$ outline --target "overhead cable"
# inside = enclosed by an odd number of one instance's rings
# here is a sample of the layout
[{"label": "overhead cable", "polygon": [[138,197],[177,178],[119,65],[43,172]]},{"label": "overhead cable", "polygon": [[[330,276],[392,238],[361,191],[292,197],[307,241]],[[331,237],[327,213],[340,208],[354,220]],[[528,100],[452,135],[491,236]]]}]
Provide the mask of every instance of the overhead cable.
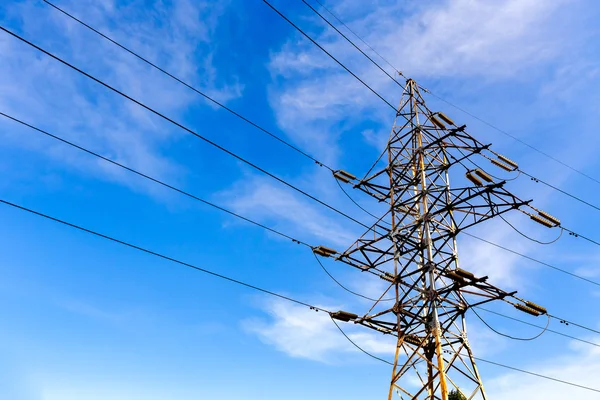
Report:
[{"label": "overhead cable", "polygon": [[490,241],[469,233],[465,231],[461,231],[461,233],[470,237],[506,251],[539,264],[555,270],[562,273],[569,275],[573,277],[587,282],[600,287],[600,282],[595,281],[576,274],[560,268],[545,262],[541,261],[529,256],[506,247]]},{"label": "overhead cable", "polygon": [[47,4],[73,20],[107,40],[150,66],[164,74],[198,94],[202,96],[207,100],[220,107],[249,124],[297,152],[305,157],[309,158],[317,164],[333,171],[333,169],[284,139],[259,125],[241,114],[216,100],[210,96],[179,78],[141,55],[120,43],[66,11],[51,2],[47,0],[42,0]]},{"label": "overhead cable", "polygon": [[395,71],[399,75],[403,76],[402,72],[400,71],[385,58],[365,41],[346,24],[331,11],[321,2],[318,0],[314,0],[318,4],[337,20],[343,26],[356,37],[372,51],[377,55]]},{"label": "overhead cable", "polygon": [[290,188],[331,210],[358,224],[369,230],[373,230],[373,228],[363,223],[349,215],[288,182],[240,156],[211,140],[201,135],[195,131],[172,119],[130,96],[86,72],[53,54],[18,35],[2,26],[0,26],[0,30],[5,32],[17,39],[41,52],[92,80],[123,97],[161,118],[196,137],[236,159]]},{"label": "overhead cable", "polygon": [[528,235],[524,233],[516,227],[500,214],[498,216],[509,226],[516,232],[523,237],[529,240],[542,245],[547,245],[552,244],[558,241],[562,236],[563,231],[564,230],[560,229],[559,235],[555,238],[549,241],[543,242]]},{"label": "overhead cable", "polygon": [[483,359],[476,357],[472,357],[476,360],[479,361],[504,368],[512,370],[526,374],[542,378],[564,384],[572,386],[591,391],[600,393],[600,389],[593,388],[568,381],[559,379],[529,371],[514,367],[499,363]]},{"label": "overhead cable", "polygon": [[[580,170],[541,150],[512,134],[486,121],[470,112],[447,100],[425,88],[419,87],[423,90],[439,100],[443,102],[499,132],[535,151],[549,159],[560,164],[578,174],[581,175],[594,182],[600,184],[600,180],[591,176]],[[318,0],[314,0],[331,15],[350,32],[377,55],[387,64],[400,75],[404,76],[396,67],[370,45],[335,14]],[[556,189],[570,196],[587,204],[588,203],[557,188]],[[351,41],[345,35],[346,40]],[[595,206],[588,204],[595,208]],[[541,183],[545,183],[540,180]]]},{"label": "overhead cable", "polygon": [[204,273],[260,292],[307,307],[314,310],[321,311],[331,314],[328,310],[310,304],[257,286],[207,269],[163,254],[113,237],[81,226],[17,204],[0,198],[0,203],[61,224],[109,241],[120,244],[139,251]]},{"label": "overhead cable", "polygon": [[[591,391],[600,393],[600,389],[593,388],[568,381],[529,371],[518,368],[504,364],[480,358],[476,357],[473,357],[475,360],[497,366],[530,375],[545,379]],[[391,365],[395,365],[391,362],[380,358],[371,354],[365,350],[349,338],[347,334],[343,331],[339,325],[332,319],[332,320],[343,335],[347,340],[362,352],[369,356],[382,362]]]},{"label": "overhead cable", "polygon": [[341,62],[313,39],[308,34],[295,24],[289,19],[270,3],[266,0],[262,0],[266,4],[280,16],[297,30],[305,37],[314,44],[332,59],[345,70],[361,83],[385,103],[390,107],[396,111],[396,107],[388,101],[381,95],[359,77]]},{"label": "overhead cable", "polygon": [[[526,321],[516,318],[494,311],[484,308],[480,306],[476,306],[477,309],[508,319],[527,325],[541,329],[544,329],[544,326],[539,325],[530,323]],[[600,344],[569,335],[563,333],[558,331],[547,328],[546,331],[551,333],[571,339],[577,341],[591,345],[596,347],[600,347]]]},{"label": "overhead cable", "polygon": [[259,227],[285,238],[289,239],[294,242],[312,248],[313,246],[284,233],[257,222],[202,198],[174,186],[116,161],[74,143],[63,138],[48,132],[19,119],[0,111],[0,115],[13,121],[23,125],[37,132],[45,135],[102,160],[160,185],[174,191],[214,208]]},{"label": "overhead cable", "polygon": [[[172,190],[238,218],[282,237],[289,239],[293,242],[304,245],[312,250],[314,246],[299,240],[291,236],[250,219],[242,215],[229,210],[214,203],[210,202],[190,193],[127,166],[99,154],[58,136],[50,133],[0,111],[0,115],[13,121],[28,127],[29,128],[77,149],[135,174],[167,188]],[[339,282],[325,267],[319,259],[316,254],[313,253],[317,261],[321,267],[332,280],[345,290],[357,296],[373,301],[379,301],[360,294],[349,289]],[[394,300],[392,299],[383,299],[383,301]]]},{"label": "overhead cable", "polygon": [[400,83],[391,75],[377,63],[359,47],[328,20],[305,0],[301,1],[308,7],[340,35],[357,50],[364,56],[369,60],[380,70],[396,83],[399,86],[404,89],[404,86]]},{"label": "overhead cable", "polygon": [[559,321],[559,322],[564,324],[568,326],[568,325],[572,325],[588,331],[593,333],[600,334],[599,330],[588,327],[560,317],[553,315],[548,314],[550,317]]}]

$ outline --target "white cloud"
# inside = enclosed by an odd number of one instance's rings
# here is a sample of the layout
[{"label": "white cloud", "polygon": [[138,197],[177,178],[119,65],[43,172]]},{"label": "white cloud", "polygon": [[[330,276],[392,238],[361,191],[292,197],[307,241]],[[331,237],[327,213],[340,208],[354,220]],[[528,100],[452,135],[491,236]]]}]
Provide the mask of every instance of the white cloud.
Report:
[{"label": "white cloud", "polygon": [[[557,58],[570,41],[555,28],[566,1],[547,2],[536,0],[505,0],[492,3],[482,1],[461,0],[438,2],[409,9],[403,2],[384,2],[367,8],[356,2],[341,2],[334,11],[365,39],[399,68],[416,77],[471,77],[481,75],[489,79],[516,78],[524,69]],[[327,161],[335,162],[340,154],[337,145],[341,132],[366,121],[375,121],[386,126],[390,124],[394,113],[362,85],[312,44],[298,35],[282,46],[281,50],[272,54],[270,68],[274,78],[270,91],[270,101],[280,127],[295,141]],[[382,73],[331,29],[325,29],[320,33],[310,33],[321,45],[330,51],[367,83],[395,105],[401,91]],[[324,26],[320,19],[315,19],[317,26]],[[367,134],[366,140],[371,143],[373,138]]]},{"label": "white cloud", "polygon": [[[463,235],[458,247],[458,252],[461,262],[461,267],[473,273],[477,276],[489,276],[488,282],[505,290],[514,289],[525,289],[524,285],[527,283],[523,269],[528,267],[521,257],[517,255],[473,238]],[[531,246],[528,242],[516,237],[514,231],[501,221],[487,221],[482,228],[468,232],[489,241],[499,244],[524,254]]]},{"label": "white cloud", "polygon": [[307,199],[273,183],[265,178],[249,177],[237,183],[231,189],[219,194],[221,198],[235,211],[251,218],[267,222],[272,226],[284,229],[288,233],[317,238],[323,242],[343,247],[348,246],[355,240],[355,235],[350,232],[334,218],[323,214],[327,209]]},{"label": "white cloud", "polygon": [[[0,67],[0,89],[5,94],[0,101],[1,110],[63,137],[67,138],[156,177],[176,179],[182,175],[182,169],[162,152],[161,147],[184,134],[180,131],[157,117],[11,37],[3,33],[0,37],[0,48],[6,56]],[[227,3],[192,2],[187,0],[174,3],[172,7],[162,2],[156,2],[153,7],[138,7],[135,2],[127,6],[110,2],[66,2],[61,6],[126,46],[224,102],[239,97],[243,86],[232,76],[230,85],[219,76],[213,61],[212,37]],[[18,30],[22,27],[23,36],[137,99],[176,119],[194,103],[202,98],[156,70],[84,28],[50,7],[24,2],[11,9],[7,15],[13,16],[9,29]],[[1,118],[2,134],[13,145],[33,150],[78,167],[82,171],[127,184],[148,191],[149,187],[108,166],[65,146],[48,140],[37,140],[36,134]]]},{"label": "white cloud", "polygon": [[[329,363],[338,363],[345,354],[356,354],[357,359],[369,363],[369,358],[362,354],[341,336],[327,314],[321,312],[317,313],[304,307],[277,300],[265,303],[264,310],[270,317],[268,321],[258,318],[244,321],[243,326],[246,331],[259,337],[263,342],[292,357],[309,359],[320,362]],[[558,355],[539,357],[536,362],[525,363],[514,361],[507,363],[518,368],[576,383],[593,387],[597,387],[597,378],[600,374],[600,351],[573,341],[570,345],[559,351]],[[590,393],[576,388],[534,377],[526,374],[509,372],[505,369],[498,367],[498,374],[485,380],[486,390],[491,397],[499,399],[515,399],[535,397],[553,400],[557,399],[571,398],[574,392],[590,398]],[[374,334],[350,323],[339,323],[349,337],[365,350],[384,358],[392,358],[395,344],[392,337]],[[470,335],[472,346],[477,356],[493,359],[493,355],[503,351],[508,347],[508,341],[490,333],[477,323],[470,325],[472,329]],[[484,362],[478,362],[480,368],[490,369],[490,365]]]},{"label": "white cloud", "polygon": [[[303,306],[297,305],[281,300],[264,302],[260,308],[269,315],[270,319],[258,318],[250,319],[243,321],[243,327],[247,332],[257,335],[261,341],[292,357],[310,359],[316,361],[329,363],[339,361],[344,354],[360,351],[344,338],[332,321],[328,314],[311,310]],[[374,332],[362,326],[337,321],[340,326],[352,341],[366,351],[385,359],[393,358],[396,342],[395,337]],[[476,333],[470,335],[473,346],[479,356],[485,356],[499,352],[506,346],[503,339],[489,333],[478,322],[470,324]],[[318,306],[333,311],[340,309],[351,311],[351,306],[322,306]],[[358,357],[364,357],[363,361],[369,361],[368,357],[361,353]]]},{"label": "white cloud", "polygon": [[[537,0],[508,0],[491,2],[468,0],[446,1],[436,7],[429,8],[412,17],[395,31],[389,33],[379,40],[386,54],[391,53],[395,61],[406,70],[419,75],[446,76],[465,75],[469,76],[481,74],[487,76],[514,76],[527,67],[560,55],[561,48],[569,43],[563,35],[553,29],[553,20],[559,17],[558,11],[569,2],[563,1],[550,2]],[[400,38],[400,46],[397,42],[394,38]]]},{"label": "white cloud", "polygon": [[266,321],[259,319],[247,320],[242,323],[246,331],[257,335],[264,342],[293,357],[305,358],[323,362],[331,362],[331,353],[352,351],[351,345],[340,338],[340,334],[331,321],[329,315],[323,312],[316,312],[299,305],[293,305],[279,301],[272,301],[265,304],[265,310],[273,320]]},{"label": "white cloud", "polygon": [[[334,324],[328,314],[321,312],[316,312],[305,307],[278,300],[265,302],[262,308],[270,317],[269,321],[259,318],[243,321],[243,327],[247,332],[257,335],[261,341],[292,357],[309,359],[325,363],[338,363],[345,355],[354,354],[358,357],[367,357],[346,339]],[[362,327],[338,321],[339,326],[348,336],[354,342],[367,352],[386,358],[393,357],[395,346],[395,339],[391,336],[371,332]],[[331,310],[336,310],[345,308],[331,305],[322,307]]]},{"label": "white cloud", "polygon": [[[542,357],[538,362],[514,365],[523,369],[551,377],[598,389],[598,376],[600,376],[600,350],[581,344],[572,344],[565,354],[552,357]],[[507,373],[487,382],[488,393],[495,398],[501,400],[528,398],[532,397],[553,400],[572,398],[596,398],[600,395],[582,389],[520,373]]]}]

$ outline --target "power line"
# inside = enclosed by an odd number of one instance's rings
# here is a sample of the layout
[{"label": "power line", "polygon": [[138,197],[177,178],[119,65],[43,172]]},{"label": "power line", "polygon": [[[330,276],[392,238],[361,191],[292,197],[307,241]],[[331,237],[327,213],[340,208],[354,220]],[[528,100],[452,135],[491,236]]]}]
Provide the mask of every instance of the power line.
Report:
[{"label": "power line", "polygon": [[[27,212],[78,230],[125,246],[156,257],[190,268],[224,280],[288,301],[307,307],[313,310],[326,312],[331,316],[331,312],[323,308],[259,287],[212,271],[157,252],[92,230],[66,221],[2,199],[0,199],[0,203]],[[476,360],[505,368],[532,375],[588,390],[599,392],[599,390],[570,382],[527,371],[513,367],[475,357]],[[366,354],[382,362],[390,364],[390,362],[373,355],[364,350],[348,337],[338,324],[332,319],[334,323],[343,335],[355,346]]]},{"label": "power line", "polygon": [[[108,158],[88,149],[39,128],[12,116],[0,111],[0,115],[11,120],[77,149],[135,174],[170,189],[238,218],[295,242],[311,248],[314,247],[309,244],[286,234],[252,220],[248,218],[217,205],[176,187],[122,164]],[[353,294],[372,301],[378,301],[355,292],[347,288],[331,275],[317,257],[318,264],[322,267],[329,277],[345,290]],[[557,317],[553,317],[566,323],[571,324],[596,333],[600,332],[584,326]],[[511,252],[513,251],[472,235],[468,235]],[[542,262],[521,254],[516,253],[531,260],[541,263]],[[581,279],[586,279],[581,277],[575,276]],[[581,339],[571,338],[582,341]],[[521,322],[526,323],[526,322],[518,320]],[[484,311],[493,312],[488,310]]]},{"label": "power line", "polygon": [[[544,152],[532,146],[518,138],[494,126],[480,118],[436,95],[426,88],[420,87],[426,92],[483,123],[523,144],[570,169],[600,184],[600,181],[580,171]],[[331,22],[304,0],[302,0],[307,6],[317,14],[330,26],[355,48],[388,76],[388,77],[401,86],[395,79],[376,62],[363,51],[350,39],[335,27]],[[367,43],[347,25],[331,11],[320,2],[315,0],[318,4],[344,26],[356,37],[381,58],[385,62],[395,70],[400,76],[405,76],[379,53]],[[600,211],[599,207],[579,197],[569,193],[553,185],[535,177],[519,169],[520,172],[530,177],[533,181],[541,183],[572,198],[573,199]]]},{"label": "power line", "polygon": [[[582,280],[597,286],[600,286],[600,283],[590,279],[565,270],[550,264],[518,252],[506,247],[490,241],[469,233],[463,230],[462,233],[473,238],[488,244],[524,258],[560,272],[569,275],[574,278]],[[358,205],[356,201],[344,190],[344,192],[357,206],[370,215],[375,216],[369,212]],[[575,236],[580,236],[576,234],[570,233]],[[536,241],[535,239],[531,238],[531,240]]]},{"label": "power line", "polygon": [[261,228],[285,238],[289,239],[294,242],[312,248],[309,244],[284,233],[252,220],[239,214],[197,196],[158,179],[134,169],[88,149],[74,143],[30,124],[0,111],[0,115],[13,121],[23,125],[31,129],[70,146],[102,160],[160,185],[184,195],[195,200],[250,223]]},{"label": "power line", "polygon": [[581,388],[583,389],[600,393],[600,389],[597,389],[582,385],[567,381],[528,371],[510,366],[495,362],[483,359],[476,357],[472,357],[475,359],[482,362],[509,369],[526,374],[554,381],[560,383],[572,386]]},{"label": "power line", "polygon": [[125,246],[139,251],[204,273],[255,290],[307,307],[314,310],[326,312],[330,315],[330,311],[324,309],[289,297],[227,276],[180,260],[137,245],[98,232],[34,210],[0,198],[0,203],[44,218],[78,230]]},{"label": "power line", "polygon": [[[475,360],[511,370],[530,375],[545,379],[591,391],[600,393],[600,389],[593,388],[568,381],[533,372],[492,361],[476,357],[473,357]],[[349,338],[348,336],[341,328],[332,317],[332,320],[338,329],[349,342],[362,352],[371,357],[377,360],[387,364],[394,365],[394,364],[386,360],[373,355],[365,350]]]},{"label": "power line", "polygon": [[[421,87],[421,89],[438,99],[469,116],[483,123],[489,127],[503,134],[524,145],[548,158],[581,175],[588,179],[600,184],[600,180],[589,175],[580,170],[575,168],[551,155],[539,149],[504,130],[490,123],[449,101],[439,96],[425,88]],[[396,67],[370,45],[359,35],[346,24],[333,12],[322,4],[319,0],[314,0],[331,15],[350,32],[400,75],[404,75]],[[351,42],[352,41],[342,34],[345,39]],[[556,189],[566,194],[568,194],[559,189]],[[374,62],[371,58],[367,56],[372,62]],[[331,25],[329,21],[326,22]],[[352,44],[357,47],[353,42]]]},{"label": "power line", "polygon": [[[315,158],[301,149],[261,126],[244,116],[223,104],[196,88],[130,49],[56,5],[47,0],[42,0],[48,5],[117,46],[154,68],[210,101],[263,132],[302,155],[333,172],[333,168]],[[381,66],[365,53],[356,44],[340,31],[328,20],[305,0],[302,0],[310,9],[318,15],[330,26],[368,59],[398,85],[402,87],[402,85],[386,71]],[[527,173],[520,171],[535,181],[543,184],[568,196],[580,202],[596,209],[600,211],[600,207],[594,205],[553,185],[534,177]],[[318,3],[324,8],[331,14],[323,5]],[[395,70],[400,74],[402,72]],[[350,30],[346,25],[342,23],[344,25]]]},{"label": "power line", "polygon": [[[510,316],[487,309],[480,306],[477,306],[476,308],[483,311],[500,316],[504,318],[508,319],[527,325],[541,329],[544,329],[544,327],[540,325],[533,324]],[[600,344],[596,343],[576,337],[562,333],[562,332],[557,331],[547,328],[546,331],[558,335],[574,340],[594,346],[600,347]]]},{"label": "power line", "polygon": [[423,88],[426,92],[456,109],[464,113],[486,125],[491,128],[507,136],[533,150],[546,157],[579,174],[596,183],[600,184],[600,180],[597,179],[587,174],[580,170],[575,168],[555,157],[535,147],[502,129],[501,129],[477,116],[458,106],[444,99],[428,90]]},{"label": "power line", "polygon": [[[353,199],[350,195],[343,187],[340,183],[338,179],[335,179],[338,185],[341,190],[351,202],[357,206],[357,207],[370,216],[378,220],[382,220],[380,219],[382,218],[378,217],[361,206],[358,202]],[[388,224],[387,221],[382,221]]]},{"label": "power line", "polygon": [[506,247],[490,241],[469,233],[463,230],[461,233],[470,237],[506,251],[542,265],[560,272],[571,276],[576,278],[587,282],[600,287],[600,283],[595,281],[573,273],[550,264],[518,252]]},{"label": "power line", "polygon": [[360,82],[368,89],[389,106],[396,111],[396,107],[394,106],[381,95],[366,83],[335,57],[320,45],[299,27],[290,20],[277,9],[266,0],[262,0],[266,4],[280,16],[320,49],[332,59],[345,70]]},{"label": "power line", "polygon": [[582,329],[589,331],[593,333],[600,334],[600,331],[574,322],[568,320],[563,318],[552,315],[548,315],[552,318],[558,320],[562,323],[563,323],[567,325],[571,325],[576,326]]},{"label": "power line", "polygon": [[340,35],[348,42],[357,50],[369,60],[380,70],[396,83],[396,84],[402,88],[405,87],[401,84],[394,78],[384,69],[378,64],[376,62],[351,40],[339,30],[328,20],[305,0],[301,1],[308,7]]},{"label": "power line", "polygon": [[[151,181],[172,190],[231,215],[243,220],[268,231],[288,239],[296,243],[301,244],[311,249],[314,247],[308,244],[282,232],[269,227],[229,210],[214,203],[210,202],[190,193],[159,180],[99,154],[67,140],[23,121],[0,111],[0,115],[13,121],[28,127],[29,128],[61,142],[102,160],[126,170]],[[329,277],[342,288],[352,294],[372,301],[377,301],[379,300],[362,295],[347,288],[334,277],[325,267],[319,259],[316,254],[313,253],[318,263]],[[383,301],[394,300],[392,299],[383,299]]]},{"label": "power line", "polygon": [[541,183],[559,192],[572,198],[573,199],[582,203],[599,211],[600,211],[600,207],[597,206],[579,197],[569,193],[551,184],[533,176],[519,169],[519,172],[531,178],[531,180],[537,183]]},{"label": "power line", "polygon": [[[75,21],[149,65],[195,92],[211,102],[222,108],[297,152],[313,161],[317,164],[334,172],[333,168],[315,158],[301,149],[261,126],[244,116],[223,104],[196,88],[145,58],[138,53],[125,46],[83,21],[58,6],[47,0],[42,0],[48,5]],[[310,9],[318,15],[330,26],[391,79],[402,87],[402,85],[361,49],[350,39],[340,31],[326,18],[309,4],[306,0],[302,0]],[[541,183],[572,198],[573,199],[600,211],[599,207],[577,196],[571,194],[551,184],[533,176],[523,171],[519,171],[531,178],[535,182]],[[403,74],[394,67],[374,49],[363,40],[334,14],[322,4],[318,1],[315,1],[329,13],[375,53],[385,62],[393,68],[399,75]],[[429,90],[428,93],[432,94]]]},{"label": "power line", "polygon": [[585,240],[593,244],[600,246],[600,242],[599,242],[588,237],[561,226],[561,229],[568,232],[571,236],[578,237],[580,237]]},{"label": "power line", "polygon": [[[322,311],[331,315],[330,311],[290,297],[229,277],[195,265],[191,264],[157,252],[98,232],[34,210],[8,201],[0,198],[0,203],[64,225],[95,236],[104,239],[114,242],[139,251],[207,274],[267,294],[307,307],[313,310]],[[524,373],[555,381],[561,383],[593,391],[600,392],[599,390],[570,382],[527,371],[487,360],[474,358],[480,361]],[[366,354],[380,361],[390,364],[390,362],[373,355],[364,350],[348,337],[338,324],[332,319],[333,322],[343,335],[355,346]]]},{"label": "power line", "polygon": [[365,41],[357,34],[346,24],[340,19],[321,2],[319,0],[315,0],[316,4],[317,3],[331,15],[341,24],[364,44],[372,51],[376,54],[386,63],[397,73],[402,76],[403,76],[402,72],[397,69],[385,58]]},{"label": "power line", "polygon": [[0,25],[1,30],[70,68],[114,92],[181,129],[191,134],[236,159],[305,196],[369,230],[374,230],[372,228],[340,210],[332,206],[303,190],[282,179],[231,151],[161,113],[106,83],[40,47]]},{"label": "power line", "polygon": [[318,160],[304,151],[275,134],[266,129],[244,116],[223,104],[164,69],[140,55],[140,54],[123,45],[95,28],[47,0],[42,0],[47,4],[78,23],[142,61],[191,90],[202,96],[207,100],[220,107],[249,124],[268,135],[302,155],[310,159],[319,165],[325,167],[331,171],[334,171],[331,167]]}]

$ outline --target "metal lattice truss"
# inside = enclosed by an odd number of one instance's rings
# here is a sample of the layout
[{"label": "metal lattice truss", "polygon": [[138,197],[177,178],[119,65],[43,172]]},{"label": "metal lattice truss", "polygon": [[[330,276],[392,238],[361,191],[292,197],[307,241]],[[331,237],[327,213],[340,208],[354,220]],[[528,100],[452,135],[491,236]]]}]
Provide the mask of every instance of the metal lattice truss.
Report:
[{"label": "metal lattice truss", "polygon": [[[470,158],[488,149],[489,145],[482,144],[465,132],[465,127],[456,127],[450,119],[441,113],[433,113],[427,108],[415,82],[408,79],[387,147],[387,166],[359,181],[343,171],[342,178],[370,196],[389,205],[388,211],[359,239],[335,259],[364,271],[375,273],[389,283],[388,288],[365,315],[354,319],[355,323],[398,337],[389,400],[397,393],[404,399],[446,399],[450,390],[459,390],[469,399],[486,397],[466,334],[465,313],[469,307],[514,295],[487,283],[487,277],[478,278],[459,267],[455,236],[462,230],[528,204],[505,189],[505,181],[495,182],[484,170],[467,168]],[[461,186],[451,189],[448,171],[452,167],[466,170],[466,178]],[[393,304],[383,301],[394,297]]]}]

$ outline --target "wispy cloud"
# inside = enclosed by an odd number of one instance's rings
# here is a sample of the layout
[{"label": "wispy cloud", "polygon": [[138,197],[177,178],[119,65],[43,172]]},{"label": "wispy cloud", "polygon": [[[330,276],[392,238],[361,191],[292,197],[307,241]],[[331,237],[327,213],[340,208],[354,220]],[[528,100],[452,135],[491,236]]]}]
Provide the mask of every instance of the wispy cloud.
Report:
[{"label": "wispy cloud", "polygon": [[299,235],[304,238],[316,238],[325,243],[343,247],[348,246],[354,241],[355,235],[340,223],[338,218],[325,215],[326,209],[304,197],[280,186],[265,178],[249,176],[237,183],[230,189],[219,194],[219,198],[228,204],[234,210],[246,216],[266,222],[273,226],[283,229],[287,232]]},{"label": "wispy cloud", "polygon": [[[345,340],[326,313],[313,311],[304,307],[277,300],[264,303],[263,310],[270,316],[268,320],[261,318],[250,319],[243,322],[244,329],[248,332],[256,335],[264,342],[292,357],[305,358],[321,362],[334,363],[345,353],[353,353],[358,351],[352,344]],[[370,352],[387,355],[393,354],[394,348],[394,343],[381,335],[376,335],[366,332],[357,331],[351,324],[342,324],[344,329],[352,340],[356,340],[364,349]],[[323,307],[329,309],[336,309],[341,308],[335,306]]]},{"label": "wispy cloud", "polygon": [[[0,37],[0,48],[5,57],[0,67],[0,88],[5,95],[0,100],[0,109],[59,135],[83,144],[133,167],[158,177],[180,179],[183,171],[161,148],[179,138],[182,133],[146,111],[3,33]],[[172,72],[225,102],[240,97],[243,87],[234,76],[228,83],[218,72],[213,61],[214,43],[210,41],[226,7],[226,2],[215,6],[206,2],[193,2],[185,0],[170,5],[157,1],[153,7],[142,7],[134,3],[127,5],[110,2],[64,2],[60,5],[107,34]],[[203,107],[206,103],[194,94],[137,59],[79,25],[48,6],[24,2],[10,7],[4,18],[10,28],[22,33],[27,38],[139,100],[175,118],[182,117],[186,110],[198,103]],[[97,169],[95,160],[82,156],[62,145],[31,139],[34,134],[0,118],[3,136],[13,145],[27,148],[79,166],[79,170],[146,189],[144,185],[131,181],[112,168]]]},{"label": "wispy cloud", "polygon": [[[360,351],[344,338],[326,313],[313,311],[301,306],[278,300],[265,302],[261,304],[262,311],[267,314],[268,318],[257,317],[243,321],[243,327],[248,333],[256,335],[263,342],[292,357],[309,359],[320,362],[331,363],[339,362],[345,354],[353,354]],[[393,358],[396,344],[396,339],[392,336],[375,333],[361,326],[357,326],[351,323],[337,322],[352,341],[369,353],[376,354],[384,358]],[[471,338],[473,346],[477,351],[479,356],[485,356],[499,352],[505,347],[504,340],[486,330],[475,321],[469,325],[478,332]],[[356,361],[370,362],[369,358],[362,353],[357,355]],[[343,307],[332,305],[322,307],[329,310],[347,309],[347,305]]]},{"label": "wispy cloud", "polygon": [[[554,2],[504,0],[493,4],[476,1],[440,1],[434,6],[415,6],[410,8],[399,2],[382,2],[376,7],[362,8],[356,3],[349,4],[341,3],[333,8],[367,41],[372,44],[396,66],[414,77],[470,77],[481,75],[492,80],[515,78],[522,71],[530,66],[556,59],[570,41],[554,29],[562,8],[566,6],[566,1]],[[369,121],[389,125],[392,121],[385,121],[385,105],[313,45],[299,36],[295,36],[271,57],[270,70],[274,77],[270,99],[279,125],[295,141],[329,160],[337,160],[340,155],[337,144],[342,132]],[[322,32],[312,33],[316,40],[338,57],[362,78],[394,104],[401,90],[332,30],[324,28]],[[372,143],[372,136],[366,135],[365,140]],[[324,26],[320,20],[316,19],[317,24]]]},{"label": "wispy cloud", "polygon": [[[519,367],[544,375],[579,384],[597,388],[598,382],[597,378],[600,374],[600,352],[582,344],[571,344],[570,349],[565,349],[567,354],[555,356],[549,359],[543,358],[537,362],[519,363]],[[509,373],[488,381],[486,388],[496,399],[504,400],[531,397],[533,393],[538,398],[554,400],[577,397],[592,398],[589,391],[542,379],[537,379],[521,373]]]}]

